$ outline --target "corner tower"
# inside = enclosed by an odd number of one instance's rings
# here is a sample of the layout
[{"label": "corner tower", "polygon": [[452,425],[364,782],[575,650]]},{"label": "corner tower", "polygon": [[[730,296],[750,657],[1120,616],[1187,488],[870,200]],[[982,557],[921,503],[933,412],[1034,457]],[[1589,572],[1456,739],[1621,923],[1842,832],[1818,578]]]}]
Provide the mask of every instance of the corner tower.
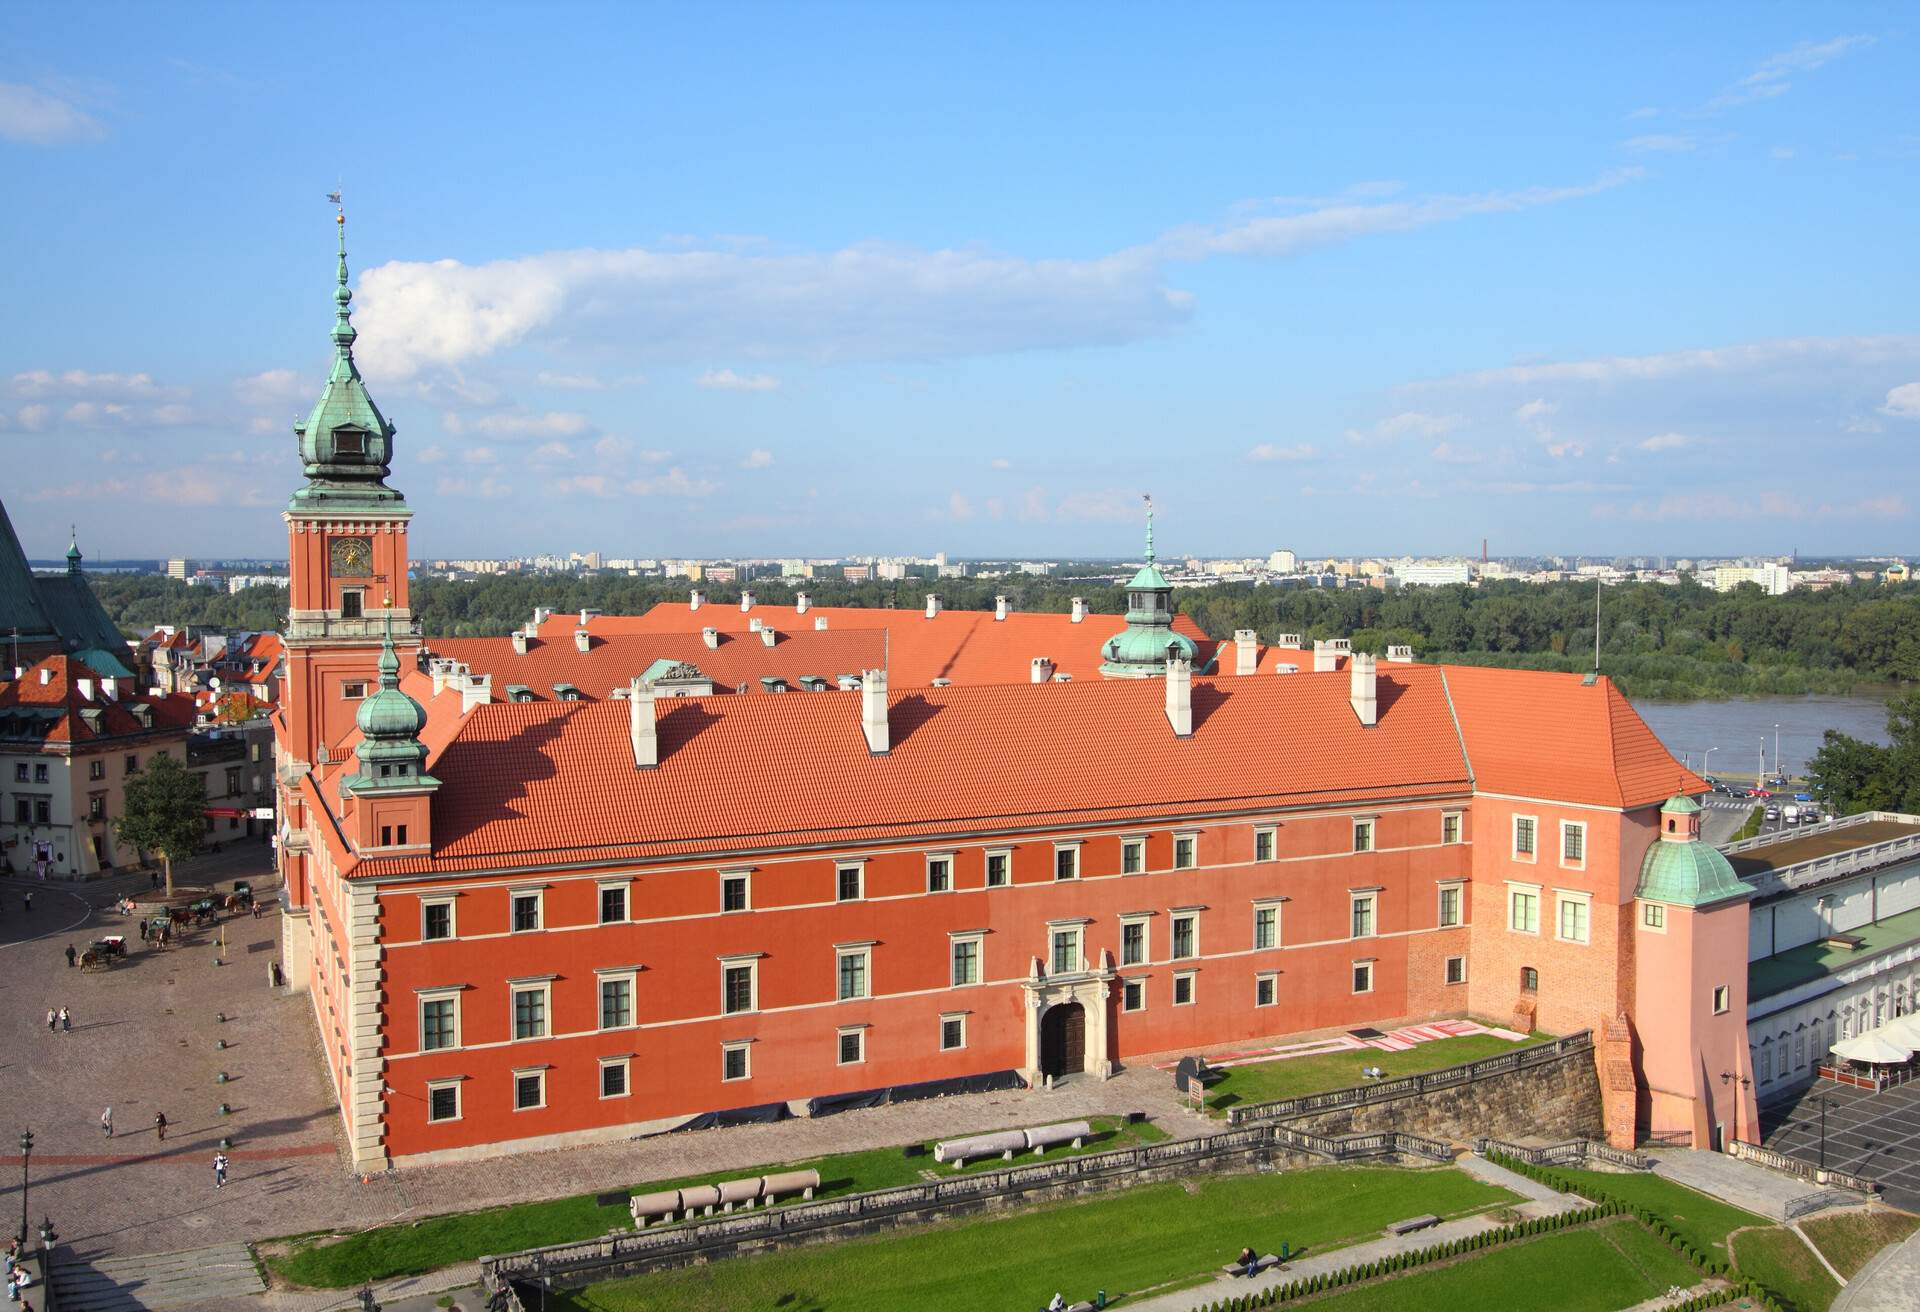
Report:
[{"label": "corner tower", "polygon": [[1155,563],[1152,504],[1148,497],[1146,509],[1146,561],[1127,586],[1128,600],[1125,630],[1107,641],[1102,650],[1101,675],[1106,678],[1144,678],[1165,677],[1168,659],[1175,657],[1197,664],[1197,646],[1190,638],[1173,630],[1172,586]]}]

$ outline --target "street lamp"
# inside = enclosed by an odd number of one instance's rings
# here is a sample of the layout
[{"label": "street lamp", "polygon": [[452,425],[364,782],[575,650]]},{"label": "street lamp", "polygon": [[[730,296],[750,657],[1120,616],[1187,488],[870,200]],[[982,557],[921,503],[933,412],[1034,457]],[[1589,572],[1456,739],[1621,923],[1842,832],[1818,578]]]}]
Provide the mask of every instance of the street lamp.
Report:
[{"label": "street lamp", "polygon": [[1774,771],[1776,778],[1782,775],[1779,744],[1779,731],[1780,727],[1777,722],[1773,727],[1774,731]]},{"label": "street lamp", "polygon": [[38,1231],[41,1242],[41,1251],[45,1262],[49,1264],[46,1269],[50,1269],[51,1257],[52,1250],[59,1237],[53,1228],[49,1217],[44,1217]]},{"label": "street lamp", "polygon": [[19,1140],[22,1158],[22,1184],[21,1219],[18,1234],[19,1244],[23,1250],[27,1244],[29,1239],[28,1206],[28,1188],[30,1155],[33,1144],[33,1137],[30,1129],[22,1131]]},{"label": "street lamp", "polygon": [[1703,774],[1710,773],[1711,768],[1710,761],[1711,754],[1718,747],[1710,747],[1706,749],[1703,759]]}]

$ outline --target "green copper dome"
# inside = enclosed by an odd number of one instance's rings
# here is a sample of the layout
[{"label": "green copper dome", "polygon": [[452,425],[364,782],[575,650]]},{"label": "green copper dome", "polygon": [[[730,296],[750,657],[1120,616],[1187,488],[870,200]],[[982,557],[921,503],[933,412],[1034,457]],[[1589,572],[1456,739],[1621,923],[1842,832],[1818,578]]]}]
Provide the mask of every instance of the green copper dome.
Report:
[{"label": "green copper dome", "polygon": [[[1740,880],[1723,854],[1690,831],[1682,836],[1659,838],[1654,842],[1643,861],[1635,896],[1646,900],[1697,908],[1754,895],[1754,890]],[[1692,815],[1700,812],[1700,806],[1689,798],[1677,795],[1663,806],[1662,815]]]},{"label": "green copper dome", "polygon": [[1108,678],[1148,678],[1164,676],[1166,659],[1176,655],[1191,662],[1197,660],[1197,647],[1193,640],[1173,629],[1172,586],[1155,564],[1151,499],[1147,499],[1146,562],[1129,583],[1126,628],[1102,645],[1101,674]]},{"label": "green copper dome", "polygon": [[336,317],[332,335],[336,357],[324,391],[308,418],[294,427],[308,485],[295,491],[290,508],[345,508],[402,503],[405,498],[384,484],[391,462],[394,427],[378,410],[359,375],[351,348],[358,335],[350,322],[350,293],[342,214],[338,218],[340,249],[335,293]]},{"label": "green copper dome", "polygon": [[1679,815],[1698,814],[1702,813],[1702,807],[1692,799],[1684,795],[1676,795],[1668,800],[1662,807],[1662,814],[1673,815]]},{"label": "green copper dome", "polygon": [[379,663],[379,689],[361,702],[355,717],[363,739],[355,751],[358,773],[342,780],[342,786],[353,793],[383,787],[413,787],[438,783],[424,773],[427,749],[417,738],[428,720],[423,706],[399,688],[399,661],[393,644],[390,617]]}]

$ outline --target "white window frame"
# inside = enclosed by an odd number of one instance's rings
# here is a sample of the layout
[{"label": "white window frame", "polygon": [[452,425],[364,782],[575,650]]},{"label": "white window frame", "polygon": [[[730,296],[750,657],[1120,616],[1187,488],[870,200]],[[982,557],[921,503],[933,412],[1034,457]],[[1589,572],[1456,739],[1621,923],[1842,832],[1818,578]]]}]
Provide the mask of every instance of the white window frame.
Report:
[{"label": "white window frame", "polygon": [[[1256,972],[1255,979],[1256,989],[1254,1003],[1256,1008],[1277,1006],[1279,973],[1274,971]],[[1269,991],[1270,995],[1267,1001],[1263,1002],[1260,998],[1263,986]]]},{"label": "white window frame", "polygon": [[[509,1029],[512,1042],[530,1042],[548,1039],[553,1036],[552,989],[552,976],[541,979],[508,980],[509,992]],[[535,1035],[521,1036],[514,1032],[517,1028],[517,998],[520,993],[537,991],[542,993],[541,1032]]]},{"label": "white window frame", "polygon": [[[1253,831],[1254,839],[1253,860],[1257,863],[1265,863],[1277,860],[1277,826],[1269,825],[1255,826]],[[1259,854],[1263,839],[1266,843],[1268,854],[1263,857]]]},{"label": "white window frame", "polygon": [[[954,853],[950,851],[944,852],[930,852],[925,855],[925,891],[930,895],[940,895],[954,892],[956,888],[955,865]],[[944,864],[945,888],[934,888],[934,871],[937,864]]]},{"label": "white window frame", "polygon": [[[843,861],[835,862],[834,886],[835,902],[840,903],[865,900],[864,861]],[[854,873],[856,894],[850,898],[841,896],[841,885],[842,877],[849,872]]]},{"label": "white window frame", "polygon": [[[1446,957],[1443,978],[1443,986],[1451,986],[1464,985],[1467,981],[1467,964],[1466,957],[1460,953]],[[1456,980],[1446,977],[1451,974],[1455,963],[1458,963],[1459,976]]]},{"label": "white window frame", "polygon": [[[1169,913],[1168,961],[1193,961],[1201,958],[1199,910],[1194,908],[1175,909]],[[1176,948],[1180,935],[1180,927],[1182,920],[1190,925],[1190,952],[1175,956]]]},{"label": "white window frame", "polygon": [[[457,908],[457,896],[453,895],[425,897],[420,900],[421,918],[420,941],[424,943],[450,941],[458,939]],[[448,933],[440,938],[430,938],[427,933],[428,915],[429,908],[444,906],[448,914]]]},{"label": "white window frame", "polygon": [[[967,1012],[948,1012],[940,1015],[939,1050],[943,1052],[963,1051],[968,1047]],[[946,1043],[946,1028],[947,1024],[958,1024],[959,1042],[951,1046]]]},{"label": "white window frame", "polygon": [[[344,680],[341,685],[341,695],[343,700],[354,701],[364,700],[368,694],[366,690],[368,681],[363,680]],[[357,694],[350,690],[356,688],[360,690]]]},{"label": "white window frame", "polygon": [[1667,908],[1664,904],[1655,902],[1642,902],[1641,928],[1648,932],[1665,934],[1667,930]]},{"label": "white window frame", "polygon": [[[989,888],[1006,887],[1011,886],[1012,858],[1012,848],[995,848],[986,851],[983,862],[983,870],[984,886]],[[992,865],[995,858],[999,858],[1003,862],[1000,881],[995,882],[992,875]]]},{"label": "white window frame", "polygon": [[[548,1091],[547,1066],[541,1066],[518,1068],[512,1071],[512,1111],[516,1113],[545,1109],[548,1105]],[[519,1099],[519,1088],[521,1080],[529,1077],[538,1079],[539,1084],[540,1098],[537,1104],[530,1106],[521,1106]]]},{"label": "white window frame", "polygon": [[[1528,863],[1538,862],[1539,824],[1538,815],[1513,815],[1511,827],[1511,855],[1513,860]],[[1523,821],[1529,826],[1532,851],[1522,853],[1520,847],[1520,835]]]},{"label": "white window frame", "polygon": [[[632,1093],[630,1057],[624,1055],[616,1057],[603,1057],[598,1060],[598,1087],[600,1100],[611,1100],[630,1097]],[[615,1094],[607,1093],[605,1087],[605,1071],[618,1066],[622,1071],[622,1092]]]},{"label": "white window frame", "polygon": [[[1173,973],[1172,998],[1172,1006],[1197,1006],[1197,970],[1182,970]],[[1184,1002],[1180,1000],[1181,986],[1184,982],[1186,986],[1187,997]]]},{"label": "white window frame", "polygon": [[[836,1055],[836,1066],[865,1065],[868,1057],[866,1037],[868,1027],[864,1025],[840,1026],[836,1031]],[[849,1037],[855,1037],[858,1041],[858,1056],[851,1060],[844,1058],[844,1042]]]},{"label": "white window frame", "polygon": [[[1559,863],[1563,868],[1581,870],[1586,869],[1587,857],[1588,826],[1585,822],[1562,820],[1559,824],[1560,837],[1559,856]],[[1566,853],[1568,835],[1578,832],[1581,856],[1576,860],[1569,860]]]},{"label": "white window frame", "polygon": [[[1151,965],[1151,929],[1152,912],[1142,913],[1128,913],[1120,916],[1119,964],[1123,967]],[[1134,925],[1139,926],[1141,931],[1140,956],[1135,960],[1126,960],[1126,928]]]},{"label": "white window frame", "polygon": [[[1077,880],[1082,876],[1082,841],[1065,841],[1054,843],[1054,863],[1052,875],[1053,882],[1067,882]],[[1068,857],[1068,873],[1061,874],[1062,856]]]},{"label": "white window frame", "polygon": [[[628,879],[596,881],[596,923],[603,925],[632,923],[632,881]],[[604,896],[606,892],[617,888],[622,894],[622,917],[618,920],[606,920],[604,910]]]},{"label": "white window frame", "polygon": [[[597,1032],[607,1032],[638,1027],[638,1008],[637,967],[595,969],[595,1015]],[[605,1021],[602,988],[605,984],[623,982],[627,985],[629,1020],[625,1025],[607,1025]]]},{"label": "white window frame", "polygon": [[[442,1052],[459,1050],[463,1045],[463,1009],[461,1005],[461,995],[464,990],[460,986],[418,990],[416,1010],[417,1038],[417,1049],[421,1052]],[[452,1005],[452,1043],[446,1047],[432,1048],[426,1047],[425,1007],[429,1002],[451,1001]]]},{"label": "white window frame", "polygon": [[[1528,934],[1537,937],[1540,933],[1542,890],[1540,885],[1526,884],[1509,881],[1507,885],[1507,932]],[[1515,924],[1516,897],[1525,896],[1532,900],[1532,928],[1522,928]]]},{"label": "white window frame", "polygon": [[[1464,841],[1464,812],[1456,810],[1442,812],[1441,837],[1441,845],[1458,845]],[[1453,837],[1449,838],[1448,831],[1451,823]]]},{"label": "white window frame", "polygon": [[[1269,899],[1257,899],[1253,901],[1252,951],[1264,951],[1278,949],[1282,944],[1282,906],[1284,899],[1271,898]],[[1271,911],[1273,923],[1272,943],[1263,946],[1259,940],[1260,916]]]},{"label": "white window frame", "polygon": [[[1145,977],[1134,977],[1122,980],[1122,1014],[1129,1014],[1147,1011],[1147,981]],[[1138,1006],[1131,1007],[1127,1005],[1128,993],[1129,988],[1137,989]]]},{"label": "white window frame", "polygon": [[[1198,868],[1198,830],[1175,831],[1172,837],[1172,868],[1176,870],[1193,869]],[[1183,843],[1187,844],[1188,859],[1183,863],[1181,855]]]},{"label": "white window frame", "polygon": [[[1560,942],[1590,946],[1592,927],[1591,893],[1565,890],[1555,888],[1555,939]],[[1581,920],[1585,935],[1569,937],[1563,934],[1562,906],[1580,906],[1583,914],[1575,918]]]},{"label": "white window frame", "polygon": [[[1373,993],[1377,985],[1377,959],[1364,959],[1350,962],[1349,980],[1352,994],[1356,996]],[[1360,971],[1365,971],[1365,987],[1351,987],[1355,982],[1356,977]]]},{"label": "white window frame", "polygon": [[[1436,928],[1445,929],[1462,927],[1464,923],[1465,880],[1449,880],[1436,884]],[[1447,895],[1450,891],[1454,896],[1454,916],[1452,920],[1447,920],[1446,909]]]},{"label": "white window frame", "polygon": [[1350,850],[1352,854],[1366,854],[1378,851],[1377,817],[1354,817],[1352,821],[1352,845]]},{"label": "white window frame", "polygon": [[[759,1012],[758,985],[758,969],[760,953],[722,957],[718,959],[721,969],[721,1002],[719,1013],[724,1016],[753,1014]],[[728,1012],[726,1004],[727,977],[730,970],[744,967],[749,971],[750,1005],[743,1011]]]},{"label": "white window frame", "polygon": [[[978,987],[985,983],[984,955],[984,931],[949,931],[949,988]],[[971,945],[974,950],[973,955],[974,979],[963,982],[955,980],[956,953],[964,945]]]},{"label": "white window frame", "polygon": [[[743,914],[753,911],[753,899],[751,870],[734,868],[719,870],[720,888],[720,910],[723,915]],[[727,904],[728,886],[738,884],[742,892],[742,905],[736,908],[729,908]]]},{"label": "white window frame", "polygon": [[[1349,941],[1360,941],[1380,937],[1380,919],[1379,890],[1351,891],[1349,895],[1350,903],[1348,922],[1349,931]],[[1366,933],[1354,933],[1354,919],[1362,904],[1366,907],[1368,928]]]},{"label": "white window frame", "polygon": [[[1078,973],[1085,958],[1085,923],[1076,921],[1071,923],[1055,923],[1048,926],[1046,961],[1049,975]],[[1065,970],[1056,969],[1057,951],[1057,937],[1063,934],[1072,935],[1073,949],[1070,955],[1072,960]]]},{"label": "white window frame", "polygon": [[[1711,997],[1713,1014],[1718,1015],[1725,1014],[1730,1010],[1731,986],[1723,984],[1714,987]],[[1878,1021],[1878,1014],[1876,1010],[1876,1024]]]},{"label": "white window frame", "polygon": [[[461,1087],[465,1081],[465,1077],[459,1076],[442,1079],[429,1080],[425,1083],[428,1095],[426,1101],[427,1125],[442,1125],[456,1122],[464,1119],[464,1097]],[[433,1096],[436,1091],[449,1088],[454,1091],[455,1113],[449,1117],[437,1118],[433,1116]]]},{"label": "white window frame", "polygon": [[[835,945],[835,998],[836,1002],[871,1001],[874,996],[873,978],[872,943]],[[843,964],[848,958],[857,958],[861,961],[860,978],[862,991],[854,994],[842,994]]]},{"label": "white window frame", "polygon": [[[1124,875],[1142,875],[1147,873],[1147,860],[1146,839],[1142,837],[1128,837],[1121,840],[1121,856],[1120,873]],[[1127,871],[1127,856],[1130,851],[1137,854],[1136,869]]]},{"label": "white window frame", "polygon": [[[721,1082],[726,1083],[742,1082],[752,1079],[752,1040],[722,1041],[722,1063]],[[742,1065],[741,1073],[737,1075],[727,1074],[728,1055],[735,1052],[741,1053]]]},{"label": "white window frame", "polygon": [[[509,888],[509,910],[508,933],[513,934],[537,933],[546,930],[546,921],[544,911],[544,888],[524,889],[513,889]],[[521,929],[516,926],[517,914],[516,906],[519,900],[528,897],[535,899],[536,912],[535,913],[536,925],[530,929]]]}]

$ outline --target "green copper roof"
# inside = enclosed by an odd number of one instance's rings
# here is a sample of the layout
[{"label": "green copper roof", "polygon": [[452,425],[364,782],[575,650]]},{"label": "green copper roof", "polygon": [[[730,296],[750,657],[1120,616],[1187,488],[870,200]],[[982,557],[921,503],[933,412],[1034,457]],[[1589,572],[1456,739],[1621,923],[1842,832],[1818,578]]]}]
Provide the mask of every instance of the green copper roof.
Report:
[{"label": "green copper roof", "polygon": [[1126,628],[1103,644],[1101,674],[1109,678],[1146,678],[1163,676],[1167,657],[1175,654],[1189,661],[1197,660],[1197,647],[1193,640],[1173,629],[1172,587],[1155,562],[1153,538],[1153,511],[1149,497],[1146,514],[1146,562],[1129,583]]},{"label": "green copper roof", "polygon": [[428,720],[423,706],[399,688],[399,662],[393,642],[390,616],[379,662],[379,690],[361,701],[355,719],[363,737],[355,752],[358,773],[341,781],[344,788],[356,792],[385,787],[416,787],[438,783],[424,773],[427,750],[417,736]]},{"label": "green copper roof", "polygon": [[1674,815],[1697,814],[1701,813],[1702,809],[1700,805],[1689,797],[1682,795],[1675,795],[1662,806],[1662,813]]},{"label": "green copper roof", "polygon": [[[1753,895],[1754,890],[1739,879],[1725,856],[1714,847],[1695,837],[1679,840],[1657,839],[1644,858],[1636,894],[1641,899],[1697,908]],[[1663,814],[1683,814],[1699,810],[1698,805],[1685,797],[1676,797],[1663,806]]]},{"label": "green copper roof", "polygon": [[307,419],[294,427],[308,483],[291,498],[290,508],[347,509],[402,504],[404,497],[384,484],[391,460],[394,428],[377,409],[358,372],[351,348],[358,335],[351,323],[343,212],[337,219],[339,235],[335,325],[331,333],[336,355],[324,392]]}]

